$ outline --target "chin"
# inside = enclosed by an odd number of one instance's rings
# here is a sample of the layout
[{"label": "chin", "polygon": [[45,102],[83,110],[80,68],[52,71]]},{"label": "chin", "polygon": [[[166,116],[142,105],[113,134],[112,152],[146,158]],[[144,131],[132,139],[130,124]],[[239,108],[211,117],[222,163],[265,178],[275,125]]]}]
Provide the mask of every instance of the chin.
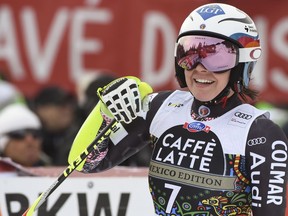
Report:
[{"label": "chin", "polygon": [[195,96],[196,99],[202,102],[207,102],[213,100],[213,98],[211,97],[201,97],[197,96],[199,97]]}]

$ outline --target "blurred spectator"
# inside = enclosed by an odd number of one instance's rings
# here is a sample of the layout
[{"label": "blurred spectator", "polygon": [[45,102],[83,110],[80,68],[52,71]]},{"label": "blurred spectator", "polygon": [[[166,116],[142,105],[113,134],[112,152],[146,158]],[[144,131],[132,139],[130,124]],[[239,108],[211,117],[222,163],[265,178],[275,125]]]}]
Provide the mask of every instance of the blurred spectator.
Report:
[{"label": "blurred spectator", "polygon": [[77,108],[77,100],[75,96],[71,93],[60,87],[56,86],[49,86],[41,89],[32,101],[32,105],[33,109],[40,119],[42,123],[43,127],[43,151],[52,158],[52,165],[59,166],[66,166],[68,162],[67,161],[69,151],[73,141],[80,127],[80,123],[79,122],[76,114]]},{"label": "blurred spectator", "polygon": [[81,109],[83,116],[83,120],[85,120],[97,103],[98,103],[99,99],[97,95],[97,89],[106,85],[113,81],[116,77],[112,75],[108,74],[104,74],[96,77],[92,80],[91,81],[84,90],[84,95],[83,100],[81,105]]},{"label": "blurred spectator", "polygon": [[97,72],[95,73],[87,73],[82,75],[81,78],[77,79],[77,81],[75,83],[75,89],[77,97],[77,100],[80,107],[82,106],[86,99],[85,91],[90,83],[98,77],[102,75],[102,73],[97,73]]},{"label": "blurred spectator", "polygon": [[2,109],[0,113],[0,157],[9,157],[13,161],[21,165],[26,166],[43,166],[49,164],[49,158],[42,153],[41,146],[42,142],[41,131],[41,124],[39,119],[26,105],[20,104],[11,104]]},{"label": "blurred spectator", "polygon": [[22,94],[15,86],[10,83],[6,81],[0,80],[0,94],[1,92],[0,101],[0,110],[4,108],[6,106],[13,103],[17,103],[19,102],[21,103],[25,101],[25,100]]}]

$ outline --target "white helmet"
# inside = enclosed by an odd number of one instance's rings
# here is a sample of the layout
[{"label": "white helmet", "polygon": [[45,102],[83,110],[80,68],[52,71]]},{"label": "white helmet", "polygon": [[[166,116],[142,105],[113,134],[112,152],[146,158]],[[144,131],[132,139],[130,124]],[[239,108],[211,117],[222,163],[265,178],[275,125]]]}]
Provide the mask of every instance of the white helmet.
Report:
[{"label": "white helmet", "polygon": [[7,106],[0,111],[0,153],[4,150],[6,146],[8,141],[8,137],[5,135],[8,133],[19,130],[26,129],[41,129],[41,124],[40,120],[37,115],[33,112],[24,104],[21,104],[17,103],[15,104],[11,104]]},{"label": "white helmet", "polygon": [[235,65],[231,70],[230,80],[229,84],[232,89],[238,92],[240,92],[243,86],[248,87],[251,73],[255,65],[261,54],[261,50],[258,32],[252,19],[244,12],[233,6],[220,3],[213,3],[209,4],[206,4],[195,9],[189,15],[184,21],[182,25],[176,42],[175,51],[175,62],[176,76],[181,87],[187,87],[184,74],[184,69],[178,65],[177,56],[177,48],[179,51],[179,39],[188,35],[196,35],[207,36],[222,39],[230,42],[238,47],[240,51],[237,54],[237,61]]}]

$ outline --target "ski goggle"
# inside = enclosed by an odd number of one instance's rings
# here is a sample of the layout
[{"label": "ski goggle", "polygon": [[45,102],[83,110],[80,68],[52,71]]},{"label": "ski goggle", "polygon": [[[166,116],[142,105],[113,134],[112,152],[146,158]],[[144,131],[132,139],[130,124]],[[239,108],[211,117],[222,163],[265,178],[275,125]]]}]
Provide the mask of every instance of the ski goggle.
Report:
[{"label": "ski goggle", "polygon": [[33,138],[38,139],[42,138],[42,134],[40,130],[34,129],[21,129],[23,130],[18,130],[7,133],[7,136],[10,138],[18,140],[22,140],[29,134],[33,136]]},{"label": "ski goggle", "polygon": [[215,72],[222,72],[231,69],[236,66],[239,62],[243,62],[256,61],[260,57],[261,51],[261,47],[241,48],[229,41],[222,39],[207,36],[193,35],[188,35],[180,38],[176,46],[175,55],[177,64],[181,67],[186,70],[193,70],[200,62],[208,71]]}]

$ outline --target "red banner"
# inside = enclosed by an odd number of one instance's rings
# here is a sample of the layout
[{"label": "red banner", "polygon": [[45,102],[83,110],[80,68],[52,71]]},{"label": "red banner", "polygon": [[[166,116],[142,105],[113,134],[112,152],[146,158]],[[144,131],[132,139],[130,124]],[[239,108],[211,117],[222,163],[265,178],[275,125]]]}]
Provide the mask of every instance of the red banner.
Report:
[{"label": "red banner", "polygon": [[[212,1],[174,0],[88,0],[84,1],[76,0],[43,1],[31,0],[20,1],[16,0],[2,0],[0,7],[0,70],[28,97],[34,95],[42,85],[55,84],[74,90],[76,83],[87,74],[108,70],[115,72],[118,76],[129,75],[134,75],[151,84],[155,91],[179,88],[174,78],[174,45],[181,23],[194,8],[200,5]],[[228,1],[221,1],[234,5],[247,12],[254,20],[259,31],[264,52],[254,71],[254,82],[262,93],[261,99],[277,104],[288,103],[288,43],[287,39],[288,29],[287,1],[252,0],[253,2],[246,0],[232,0]]]}]

